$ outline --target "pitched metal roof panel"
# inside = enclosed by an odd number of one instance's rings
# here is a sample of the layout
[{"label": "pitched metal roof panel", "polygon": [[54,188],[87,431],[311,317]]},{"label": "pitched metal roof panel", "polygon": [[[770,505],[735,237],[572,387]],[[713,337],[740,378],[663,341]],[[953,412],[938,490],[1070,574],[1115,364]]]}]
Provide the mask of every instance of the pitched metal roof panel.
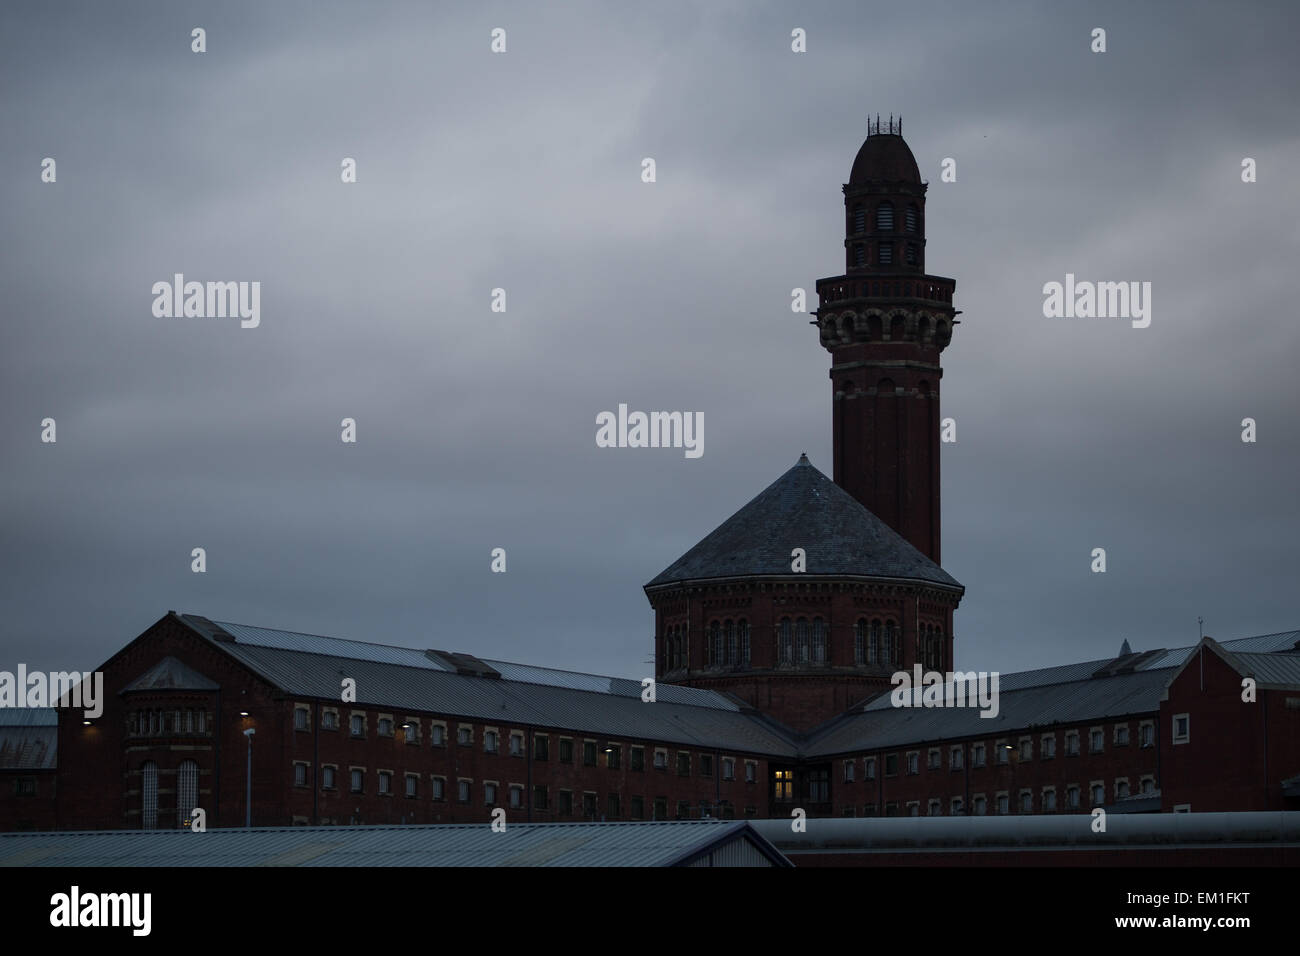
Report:
[{"label": "pitched metal roof panel", "polygon": [[213,829],[200,836],[185,830],[34,833],[0,834],[0,866],[254,866],[277,865],[318,866],[668,866],[686,864],[711,848],[741,840],[763,849],[777,866],[788,862],[745,821],[666,821],[638,823],[511,824],[500,834],[481,824],[231,829]]}]

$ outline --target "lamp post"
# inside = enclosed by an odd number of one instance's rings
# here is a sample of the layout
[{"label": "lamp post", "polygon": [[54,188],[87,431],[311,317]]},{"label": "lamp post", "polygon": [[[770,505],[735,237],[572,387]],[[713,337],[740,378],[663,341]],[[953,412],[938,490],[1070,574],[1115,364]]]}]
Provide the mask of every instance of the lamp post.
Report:
[{"label": "lamp post", "polygon": [[248,728],[243,731],[248,740],[247,761],[246,817],[245,822],[246,827],[251,828],[251,761],[252,743],[255,732],[255,728]]}]

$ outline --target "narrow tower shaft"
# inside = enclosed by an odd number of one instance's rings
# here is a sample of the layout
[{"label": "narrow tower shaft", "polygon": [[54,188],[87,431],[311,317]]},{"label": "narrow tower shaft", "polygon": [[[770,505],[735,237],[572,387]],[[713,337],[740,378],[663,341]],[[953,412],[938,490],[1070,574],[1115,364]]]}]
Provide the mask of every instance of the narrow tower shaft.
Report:
[{"label": "narrow tower shaft", "polygon": [[949,343],[956,314],[951,303],[955,281],[925,273],[925,184],[901,132],[901,122],[868,124],[868,133],[845,185],[845,273],[817,281],[819,340],[832,355],[834,481],[938,565],[940,561],[940,353]]}]

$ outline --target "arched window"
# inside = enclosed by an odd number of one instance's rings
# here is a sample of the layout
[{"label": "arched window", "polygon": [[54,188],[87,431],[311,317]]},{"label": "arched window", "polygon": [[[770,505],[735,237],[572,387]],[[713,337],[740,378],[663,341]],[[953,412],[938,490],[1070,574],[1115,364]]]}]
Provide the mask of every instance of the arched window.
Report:
[{"label": "arched window", "polygon": [[881,665],[884,661],[882,654],[882,623],[878,620],[873,620],[870,625],[870,639],[868,663],[872,665]]},{"label": "arched window", "polygon": [[859,619],[856,624],[855,631],[854,656],[854,664],[860,666],[864,664],[866,660],[865,656],[867,623],[865,619]]},{"label": "arched window", "polygon": [[813,624],[813,662],[820,665],[826,663],[826,639],[824,621],[819,617],[814,619]]},{"label": "arched window", "polygon": [[897,666],[901,661],[902,657],[901,634],[894,621],[888,620],[885,626],[885,641],[888,663],[892,666]]},{"label": "arched window", "polygon": [[810,658],[809,635],[809,624],[806,618],[801,617],[797,620],[796,627],[796,633],[798,652],[797,660],[799,664],[807,664]]},{"label": "arched window", "polygon": [[734,621],[728,620],[725,623],[725,636],[726,640],[725,657],[725,664],[729,667],[735,666],[737,659],[737,651]]},{"label": "arched window", "polygon": [[905,231],[909,233],[915,233],[917,230],[917,210],[915,205],[909,204],[905,211]]},{"label": "arched window", "polygon": [[743,668],[747,669],[750,665],[750,646],[749,627],[746,619],[741,619],[738,624],[739,636],[739,665]]},{"label": "arched window", "polygon": [[882,203],[877,207],[876,218],[876,229],[880,232],[892,232],[894,228],[893,204],[887,201]]},{"label": "arched window", "polygon": [[715,621],[710,625],[709,654],[708,664],[711,666],[718,666],[721,662],[721,629],[719,621]]},{"label": "arched window", "polygon": [[945,648],[942,629],[937,627],[935,628],[933,638],[935,646],[935,669],[943,669],[945,656],[944,652]]},{"label": "arched window", "polygon": [[142,829],[157,829],[158,793],[158,784],[157,765],[152,761],[146,761],[141,768],[142,816]]},{"label": "arched window", "polygon": [[181,762],[177,772],[177,826],[183,828],[189,825],[192,812],[197,805],[198,764],[193,759],[188,759]]},{"label": "arched window", "polygon": [[779,643],[779,664],[789,664],[793,662],[792,636],[791,618],[785,617],[780,620]]},{"label": "arched window", "polygon": [[856,235],[865,232],[866,225],[866,210],[864,206],[860,204],[853,208],[853,230]]}]

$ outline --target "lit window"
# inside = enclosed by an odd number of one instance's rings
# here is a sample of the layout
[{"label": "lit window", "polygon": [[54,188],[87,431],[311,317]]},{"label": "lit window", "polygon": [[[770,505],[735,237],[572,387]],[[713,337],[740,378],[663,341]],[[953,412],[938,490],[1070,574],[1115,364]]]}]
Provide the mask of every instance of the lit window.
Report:
[{"label": "lit window", "polygon": [[793,770],[779,770],[774,772],[774,798],[779,801],[787,801],[793,799]]}]

